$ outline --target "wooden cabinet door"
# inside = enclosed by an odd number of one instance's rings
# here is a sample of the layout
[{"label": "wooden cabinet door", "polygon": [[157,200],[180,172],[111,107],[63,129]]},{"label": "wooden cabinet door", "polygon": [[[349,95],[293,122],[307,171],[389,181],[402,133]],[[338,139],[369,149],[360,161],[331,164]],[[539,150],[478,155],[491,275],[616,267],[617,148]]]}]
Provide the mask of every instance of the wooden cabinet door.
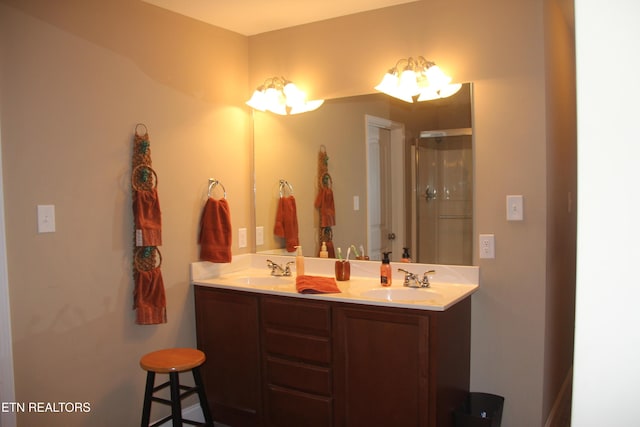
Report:
[{"label": "wooden cabinet door", "polygon": [[340,305],[334,308],[334,387],[335,405],[334,410],[336,427],[383,426],[430,426],[432,416],[429,399],[429,315],[409,313],[402,310],[389,310],[359,306]]},{"label": "wooden cabinet door", "polygon": [[202,368],[202,373],[208,400],[215,420],[234,427],[255,426],[261,425],[261,383],[258,296],[250,293],[229,291],[205,287],[195,286],[196,327],[198,348],[204,352],[207,358]]}]

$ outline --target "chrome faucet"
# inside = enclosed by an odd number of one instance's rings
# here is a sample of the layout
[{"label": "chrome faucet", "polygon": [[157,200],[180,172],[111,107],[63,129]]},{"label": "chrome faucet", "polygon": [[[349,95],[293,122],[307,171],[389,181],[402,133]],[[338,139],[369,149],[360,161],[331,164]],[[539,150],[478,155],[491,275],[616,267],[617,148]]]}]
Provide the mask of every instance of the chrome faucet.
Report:
[{"label": "chrome faucet", "polygon": [[276,277],[285,276],[291,276],[291,271],[290,266],[293,262],[294,261],[287,262],[284,268],[280,265],[277,264],[270,260],[267,260],[267,265],[269,266],[267,267],[271,269],[271,276],[278,276]]},{"label": "chrome faucet", "polygon": [[422,279],[419,278],[419,276],[406,270],[399,268],[398,271],[405,273],[404,279],[403,286],[413,288],[429,288],[430,286],[428,274],[435,273],[435,270],[430,270],[424,273]]}]

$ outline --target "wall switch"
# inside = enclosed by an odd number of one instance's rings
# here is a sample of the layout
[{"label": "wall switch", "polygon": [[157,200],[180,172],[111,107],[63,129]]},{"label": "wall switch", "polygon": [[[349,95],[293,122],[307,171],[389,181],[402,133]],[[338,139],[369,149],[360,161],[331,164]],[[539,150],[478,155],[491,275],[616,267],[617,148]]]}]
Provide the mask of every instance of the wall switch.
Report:
[{"label": "wall switch", "polygon": [[238,246],[239,248],[243,248],[247,247],[247,229],[245,228],[239,228],[238,231]]},{"label": "wall switch", "polygon": [[479,258],[484,259],[491,259],[495,258],[495,236],[492,234],[479,234]]},{"label": "wall switch", "polygon": [[38,233],[44,233],[55,232],[55,205],[37,205],[37,215]]},{"label": "wall switch", "polygon": [[262,226],[257,226],[256,229],[256,246],[259,246],[264,244],[264,227]]},{"label": "wall switch", "polygon": [[506,197],[507,221],[523,221],[523,195],[509,195]]},{"label": "wall switch", "polygon": [[353,210],[355,211],[359,211],[360,208],[359,203],[359,196],[355,195],[354,197],[353,195]]}]

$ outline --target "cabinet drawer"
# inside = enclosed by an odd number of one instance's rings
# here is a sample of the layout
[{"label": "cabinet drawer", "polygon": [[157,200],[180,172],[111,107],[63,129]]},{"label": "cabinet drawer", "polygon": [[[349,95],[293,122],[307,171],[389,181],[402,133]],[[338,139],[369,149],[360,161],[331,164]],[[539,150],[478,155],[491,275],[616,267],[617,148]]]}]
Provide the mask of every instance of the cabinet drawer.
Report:
[{"label": "cabinet drawer", "polygon": [[281,386],[306,392],[326,396],[331,396],[331,372],[329,368],[308,365],[303,363],[289,361],[269,357],[266,362],[266,368],[267,382],[270,384]]},{"label": "cabinet drawer", "polygon": [[275,427],[329,427],[333,425],[332,416],[332,408],[331,399],[327,397],[320,397],[289,390],[274,386],[270,386],[267,391],[268,407],[266,416],[268,420],[267,425]]},{"label": "cabinet drawer", "polygon": [[278,330],[267,329],[264,334],[264,345],[267,353],[285,356],[311,362],[325,364],[329,364],[331,360],[331,347],[329,337],[319,337]]},{"label": "cabinet drawer", "polygon": [[262,301],[262,314],[265,325],[272,327],[310,333],[323,336],[328,336],[330,332],[331,322],[330,308],[328,304],[320,302],[302,301],[304,302],[296,301],[291,298],[275,298],[265,297]]}]

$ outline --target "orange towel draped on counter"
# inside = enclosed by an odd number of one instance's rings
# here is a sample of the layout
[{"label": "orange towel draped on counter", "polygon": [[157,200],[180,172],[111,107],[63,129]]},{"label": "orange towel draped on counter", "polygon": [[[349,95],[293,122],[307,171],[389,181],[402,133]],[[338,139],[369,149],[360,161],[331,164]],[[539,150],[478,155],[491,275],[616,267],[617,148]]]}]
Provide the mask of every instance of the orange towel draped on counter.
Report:
[{"label": "orange towel draped on counter", "polygon": [[198,241],[200,245],[200,260],[218,263],[226,263],[231,262],[232,254],[231,255],[232,234],[230,209],[226,199],[217,200],[209,197],[202,212],[200,223],[200,231]]},{"label": "orange towel draped on counter", "polygon": [[341,292],[337,286],[335,278],[327,277],[306,275],[296,276],[296,288],[299,293],[339,293]]},{"label": "orange towel draped on counter", "polygon": [[299,244],[298,229],[297,212],[295,198],[292,196],[284,196],[279,199],[274,229],[274,234],[277,236],[285,239],[286,250],[292,253]]}]

